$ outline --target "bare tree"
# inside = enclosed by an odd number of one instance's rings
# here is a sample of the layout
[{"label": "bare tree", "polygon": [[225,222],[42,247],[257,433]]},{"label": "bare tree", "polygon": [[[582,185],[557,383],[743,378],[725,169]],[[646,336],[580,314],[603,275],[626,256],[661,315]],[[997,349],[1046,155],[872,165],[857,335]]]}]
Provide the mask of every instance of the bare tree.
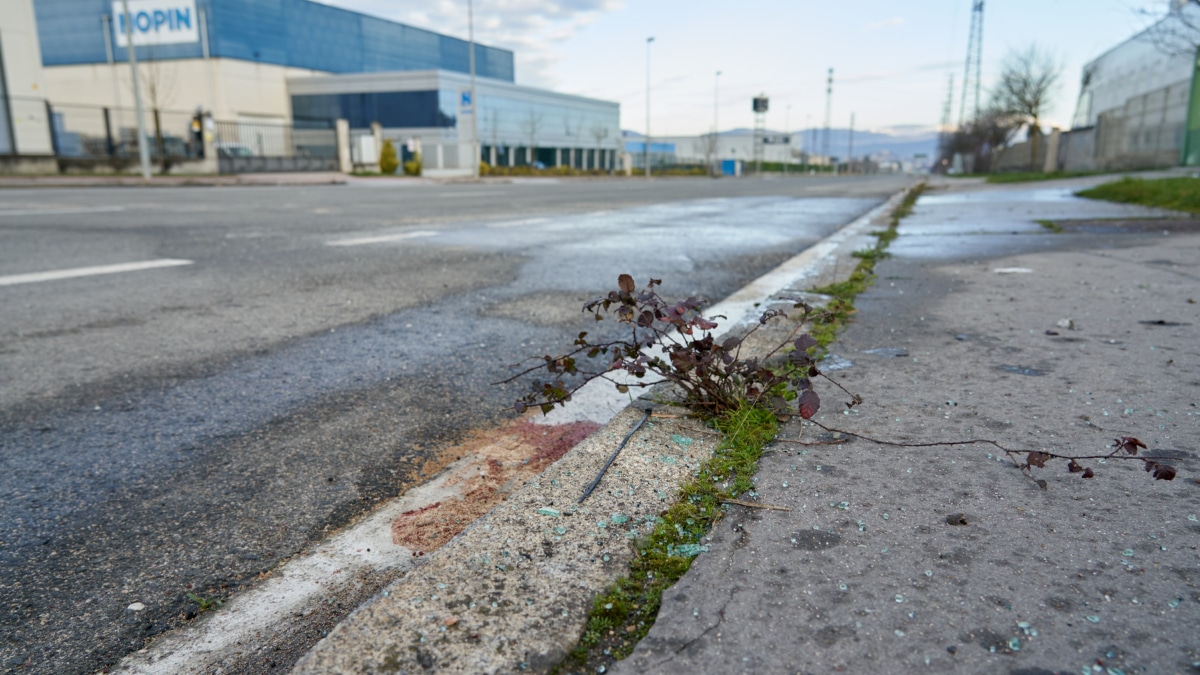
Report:
[{"label": "bare tree", "polygon": [[595,168],[600,169],[600,161],[602,144],[609,134],[609,130],[607,126],[597,123],[591,128],[591,132],[596,142]]},{"label": "bare tree", "polygon": [[1028,129],[1031,146],[1031,164],[1036,162],[1040,132],[1039,120],[1049,107],[1051,98],[1057,90],[1061,72],[1061,67],[1053,55],[1033,43],[1024,49],[1012,51],[1006,56],[1002,64],[999,80],[993,93],[993,107],[997,112],[1011,116]]},{"label": "bare tree", "polygon": [[1154,22],[1147,30],[1145,34],[1160,51],[1172,56],[1184,55],[1191,56],[1200,48],[1200,0],[1169,0],[1167,12],[1163,14],[1144,9],[1138,11],[1141,16]]},{"label": "bare tree", "polygon": [[1006,147],[1011,139],[1023,125],[1022,121],[1005,111],[992,107],[983,110],[973,119],[954,132],[942,135],[939,141],[939,156],[935,171],[946,172],[951,166],[955,155],[961,156],[964,161],[964,169],[968,172],[987,173],[1003,156]]},{"label": "bare tree", "polygon": [[536,162],[537,136],[544,118],[542,113],[529,110],[522,124],[522,126],[529,140],[529,145],[527,151],[527,159],[530,164]]},{"label": "bare tree", "polygon": [[705,163],[709,168],[711,174],[716,176],[718,172],[717,161],[717,157],[719,137],[715,131],[704,135],[700,137],[700,141],[702,152],[705,158]]}]

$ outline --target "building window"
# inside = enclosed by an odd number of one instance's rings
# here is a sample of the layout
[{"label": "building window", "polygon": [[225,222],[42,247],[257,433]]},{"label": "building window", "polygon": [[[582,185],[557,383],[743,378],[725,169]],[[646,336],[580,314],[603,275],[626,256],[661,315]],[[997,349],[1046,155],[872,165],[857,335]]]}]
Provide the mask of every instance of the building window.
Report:
[{"label": "building window", "polygon": [[457,118],[445,110],[438,90],[424,91],[313,95],[292,95],[293,117],[297,120],[347,119],[351,128],[365,128],[376,121],[386,128],[455,127]]}]

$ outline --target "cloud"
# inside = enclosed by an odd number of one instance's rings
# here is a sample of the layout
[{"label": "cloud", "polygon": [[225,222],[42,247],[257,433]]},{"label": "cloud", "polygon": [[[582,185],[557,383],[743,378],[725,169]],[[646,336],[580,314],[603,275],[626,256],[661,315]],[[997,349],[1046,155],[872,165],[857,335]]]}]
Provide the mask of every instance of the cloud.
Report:
[{"label": "cloud", "polygon": [[893,18],[886,19],[872,23],[867,26],[867,30],[874,31],[889,27],[901,25],[905,23],[905,19],[902,17],[891,17]]},{"label": "cloud", "polygon": [[[521,84],[552,88],[560,84],[553,71],[561,56],[557,47],[605,13],[621,9],[625,0],[474,0],[475,39],[480,43],[513,50],[517,80]],[[466,39],[468,35],[467,4],[461,0],[321,0],[327,4]]]}]

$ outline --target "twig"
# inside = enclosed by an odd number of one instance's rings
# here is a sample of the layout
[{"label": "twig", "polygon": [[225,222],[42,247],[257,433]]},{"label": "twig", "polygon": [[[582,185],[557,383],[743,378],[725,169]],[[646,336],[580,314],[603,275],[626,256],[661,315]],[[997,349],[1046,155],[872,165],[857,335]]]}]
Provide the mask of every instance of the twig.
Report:
[{"label": "twig", "polygon": [[807,446],[830,445],[842,444],[847,442],[847,439],[838,439],[826,441],[815,441],[809,442],[798,440],[780,438],[776,437],[773,442],[781,442],[797,444]]},{"label": "twig", "polygon": [[745,501],[731,498],[727,498],[718,500],[722,503],[725,503],[738,505],[753,508],[782,511],[791,511],[791,507],[786,507],[762,503]]},{"label": "twig", "polygon": [[649,408],[643,410],[644,415],[634,427],[622,440],[605,464],[596,477],[578,500],[577,503],[582,503],[594,490],[608,469],[615,460],[617,456],[630,439],[640,428],[645,421],[650,417],[651,412]]}]

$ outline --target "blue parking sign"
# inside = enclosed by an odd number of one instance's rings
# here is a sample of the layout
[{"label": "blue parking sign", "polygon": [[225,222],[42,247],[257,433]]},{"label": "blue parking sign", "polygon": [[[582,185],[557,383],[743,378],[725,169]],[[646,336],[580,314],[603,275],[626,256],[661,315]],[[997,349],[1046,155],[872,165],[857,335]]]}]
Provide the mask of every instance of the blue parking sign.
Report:
[{"label": "blue parking sign", "polygon": [[460,93],[460,108],[461,112],[468,113],[472,111],[473,107],[472,95],[470,90],[462,90]]}]

